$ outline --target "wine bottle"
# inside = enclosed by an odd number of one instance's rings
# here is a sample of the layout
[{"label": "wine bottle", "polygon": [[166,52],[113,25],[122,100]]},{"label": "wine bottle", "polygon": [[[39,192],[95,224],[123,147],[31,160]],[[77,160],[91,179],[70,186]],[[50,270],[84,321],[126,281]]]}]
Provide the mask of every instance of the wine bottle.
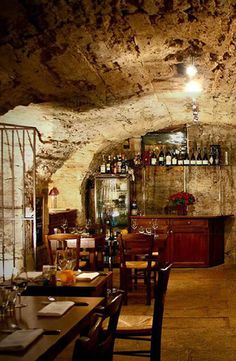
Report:
[{"label": "wine bottle", "polygon": [[137,204],[135,199],[131,204],[131,214],[132,216],[136,216],[138,213],[138,209]]},{"label": "wine bottle", "polygon": [[158,163],[160,166],[164,166],[164,153],[162,148],[161,148],[158,158]]},{"label": "wine bottle", "polygon": [[165,160],[165,164],[166,166],[170,166],[172,163],[172,157],[169,149],[168,148],[166,153]]},{"label": "wine bottle", "polygon": [[115,155],[113,158],[113,159],[111,167],[112,168],[112,172],[113,174],[117,174],[117,159]]},{"label": "wine bottle", "polygon": [[121,155],[120,153],[117,157],[117,173],[120,174],[121,174],[122,168],[122,160]]},{"label": "wine bottle", "polygon": [[198,150],[196,162],[196,166],[197,164],[198,166],[204,164],[202,162],[201,149],[199,148]]},{"label": "wine bottle", "polygon": [[196,162],[194,150],[192,150],[190,161],[190,165],[193,166],[197,165],[196,164]]},{"label": "wine bottle", "polygon": [[126,174],[127,172],[127,165],[126,167],[127,162],[124,154],[122,154],[122,158],[121,171],[122,174]]},{"label": "wine bottle", "polygon": [[214,154],[212,148],[210,148],[209,160],[209,164],[212,165],[216,164],[215,163],[214,158]]},{"label": "wine bottle", "polygon": [[183,164],[186,166],[190,165],[189,152],[188,154],[187,147],[184,154]]},{"label": "wine bottle", "polygon": [[184,163],[183,161],[184,157],[182,150],[181,149],[178,155],[178,165],[182,166]]},{"label": "wine bottle", "polygon": [[178,162],[177,157],[176,150],[174,149],[172,153],[172,165],[175,166],[176,166]]},{"label": "wine bottle", "polygon": [[106,173],[111,173],[111,157],[109,154],[106,164]]},{"label": "wine bottle", "polygon": [[208,159],[207,150],[205,146],[204,148],[203,156],[202,160],[202,164],[204,165],[208,165],[209,164]]},{"label": "wine bottle", "polygon": [[150,164],[154,166],[157,165],[157,156],[155,150],[153,150],[151,154],[150,163]]},{"label": "wine bottle", "polygon": [[106,166],[105,157],[103,154],[102,159],[102,164],[100,166],[100,173],[105,174],[106,172]]}]

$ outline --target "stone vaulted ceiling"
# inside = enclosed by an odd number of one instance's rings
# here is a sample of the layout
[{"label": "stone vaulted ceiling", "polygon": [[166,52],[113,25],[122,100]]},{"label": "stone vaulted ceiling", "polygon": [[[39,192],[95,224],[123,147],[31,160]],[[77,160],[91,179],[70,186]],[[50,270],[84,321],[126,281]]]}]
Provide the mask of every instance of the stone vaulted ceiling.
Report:
[{"label": "stone vaulted ceiling", "polygon": [[184,71],[186,64],[194,62],[198,69],[199,79],[202,83],[203,91],[198,99],[201,122],[235,124],[236,34],[236,1],[224,0],[56,0],[9,0],[0,2],[0,102],[1,122],[36,126],[44,143],[38,151],[38,164],[44,165],[48,176],[53,173],[76,151],[80,150],[81,162],[88,152],[94,153],[103,146],[132,136],[141,135],[148,131],[192,121],[191,98],[183,90],[187,79]]}]

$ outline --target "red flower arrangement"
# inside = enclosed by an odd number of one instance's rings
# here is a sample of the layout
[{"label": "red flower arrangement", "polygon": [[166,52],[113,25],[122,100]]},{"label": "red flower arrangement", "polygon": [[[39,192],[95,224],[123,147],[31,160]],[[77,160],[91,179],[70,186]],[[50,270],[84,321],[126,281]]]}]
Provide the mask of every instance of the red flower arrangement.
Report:
[{"label": "red flower arrangement", "polygon": [[174,205],[183,205],[188,206],[186,205],[194,204],[195,200],[195,198],[192,194],[185,192],[179,192],[177,193],[172,195],[168,198],[170,202]]}]

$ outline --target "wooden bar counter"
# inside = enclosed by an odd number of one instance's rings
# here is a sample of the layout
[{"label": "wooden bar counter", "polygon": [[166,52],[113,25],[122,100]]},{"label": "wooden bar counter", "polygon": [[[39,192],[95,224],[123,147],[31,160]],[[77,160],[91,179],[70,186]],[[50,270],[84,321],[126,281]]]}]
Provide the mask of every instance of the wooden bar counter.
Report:
[{"label": "wooden bar counter", "polygon": [[155,232],[157,235],[157,239],[166,239],[166,245],[164,253],[166,260],[177,267],[204,267],[213,266],[224,263],[224,223],[226,218],[231,216],[229,215],[213,216],[188,216],[166,215],[149,215],[145,216],[130,216],[130,232],[149,232],[155,228]]}]

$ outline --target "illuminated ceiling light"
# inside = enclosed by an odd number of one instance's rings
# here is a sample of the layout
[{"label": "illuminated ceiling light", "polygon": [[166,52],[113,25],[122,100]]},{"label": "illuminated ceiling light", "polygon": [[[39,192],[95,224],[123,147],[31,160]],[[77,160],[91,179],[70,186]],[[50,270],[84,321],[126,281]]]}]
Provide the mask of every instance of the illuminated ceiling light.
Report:
[{"label": "illuminated ceiling light", "polygon": [[196,65],[190,64],[192,65],[188,65],[186,69],[186,74],[190,77],[188,78],[193,78],[197,73],[198,72],[196,67],[194,66]]},{"label": "illuminated ceiling light", "polygon": [[185,91],[192,94],[197,94],[201,92],[202,91],[202,87],[200,83],[201,82],[195,81],[197,80],[192,80],[188,82],[185,87]]}]

